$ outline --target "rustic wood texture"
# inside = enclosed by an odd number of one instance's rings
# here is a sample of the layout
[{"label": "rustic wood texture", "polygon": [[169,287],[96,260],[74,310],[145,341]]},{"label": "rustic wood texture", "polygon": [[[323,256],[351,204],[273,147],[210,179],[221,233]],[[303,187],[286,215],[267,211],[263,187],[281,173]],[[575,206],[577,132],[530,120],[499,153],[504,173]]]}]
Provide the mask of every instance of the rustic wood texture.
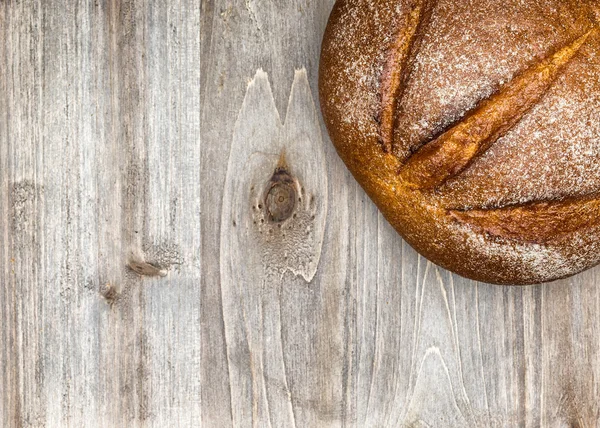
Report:
[{"label": "rustic wood texture", "polygon": [[[331,146],[319,115],[316,85],[320,41],[334,0],[157,0],[87,1],[0,1],[0,413],[1,427],[83,426],[332,427],[598,426],[600,418],[600,308],[599,269],[545,286],[508,288],[475,283],[450,274],[422,259],[398,237],[351,177]],[[293,200],[291,217],[283,222],[268,213],[264,197],[278,167],[284,168]],[[278,211],[287,215],[285,196]]]}]

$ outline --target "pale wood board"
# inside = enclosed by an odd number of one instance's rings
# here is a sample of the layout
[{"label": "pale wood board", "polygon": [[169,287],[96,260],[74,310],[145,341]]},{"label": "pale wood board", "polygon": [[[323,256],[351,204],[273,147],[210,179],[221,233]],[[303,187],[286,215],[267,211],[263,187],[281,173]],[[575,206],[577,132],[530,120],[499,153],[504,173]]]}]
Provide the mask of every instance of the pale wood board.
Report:
[{"label": "pale wood board", "polygon": [[[319,111],[316,85],[320,42],[334,0],[129,0],[91,1],[26,0],[0,2],[0,427],[169,426],[345,427],[600,426],[600,269],[545,286],[508,288],[475,283],[450,274],[423,259],[398,237],[346,170],[329,141]],[[262,195],[282,155],[299,188],[295,216],[280,229],[265,218]]]}]

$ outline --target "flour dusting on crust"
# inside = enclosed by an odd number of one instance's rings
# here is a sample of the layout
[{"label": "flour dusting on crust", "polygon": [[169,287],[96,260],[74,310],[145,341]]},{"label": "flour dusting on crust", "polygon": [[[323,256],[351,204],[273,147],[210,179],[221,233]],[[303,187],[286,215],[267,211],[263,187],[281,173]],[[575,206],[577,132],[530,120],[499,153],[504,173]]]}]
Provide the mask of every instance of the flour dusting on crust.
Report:
[{"label": "flour dusting on crust", "polygon": [[[368,182],[368,176],[374,174],[369,159],[360,157],[360,150],[370,153],[379,140],[377,119],[381,103],[380,84],[390,45],[394,39],[396,17],[409,10],[413,0],[338,0],[324,45],[326,76],[321,76],[322,107],[336,147],[349,160],[352,156],[362,163],[362,184],[394,227],[419,251],[438,263],[467,276],[499,283],[510,283],[511,279],[523,283],[540,282],[568,276],[597,264],[600,259],[600,230],[596,228],[581,231],[545,244],[534,244],[489,236],[444,216],[447,209],[491,208],[600,193],[600,36],[595,35],[564,70],[545,96],[519,123],[463,172],[433,192],[420,193],[403,190],[396,192],[396,200],[377,198],[380,194],[398,186],[393,176],[388,183]],[[423,38],[423,43],[409,73],[408,83],[397,111],[394,147],[397,158],[403,160],[531,65],[579,37],[599,22],[600,6],[596,0],[472,0],[468,1],[438,0]]]}]

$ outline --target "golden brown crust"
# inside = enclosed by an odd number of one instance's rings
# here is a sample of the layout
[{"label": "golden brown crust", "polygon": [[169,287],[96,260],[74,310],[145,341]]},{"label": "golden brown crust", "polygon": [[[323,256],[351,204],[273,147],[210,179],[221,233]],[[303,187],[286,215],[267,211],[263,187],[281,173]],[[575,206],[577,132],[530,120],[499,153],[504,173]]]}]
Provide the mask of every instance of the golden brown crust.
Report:
[{"label": "golden brown crust", "polygon": [[428,189],[436,187],[464,170],[478,156],[516,125],[522,118],[540,99],[547,91],[565,65],[573,58],[595,30],[588,32],[540,63],[530,68],[510,82],[497,93],[480,103],[475,110],[439,137],[416,152],[402,168],[401,176],[408,186],[417,189]]},{"label": "golden brown crust", "polygon": [[537,202],[516,206],[505,207],[497,209],[448,210],[448,215],[460,222],[478,231],[496,237],[523,242],[544,244],[552,240],[559,240],[572,234],[597,227],[600,222],[600,199],[596,196],[585,198],[575,198],[562,201]]},{"label": "golden brown crust", "polygon": [[405,86],[409,68],[409,59],[415,55],[422,40],[422,29],[427,26],[430,19],[433,7],[433,0],[416,0],[410,7],[407,13],[403,14],[399,23],[397,32],[390,47],[387,61],[382,74],[381,94],[380,133],[383,148],[386,153],[391,152],[394,139],[395,119],[398,102],[402,97],[402,92]]},{"label": "golden brown crust", "polygon": [[[490,0],[418,2],[411,0],[341,0],[336,3],[324,38],[320,74],[321,105],[332,141],[352,173],[399,233],[424,256],[444,267],[472,279],[501,284],[537,283],[569,276],[600,262],[600,212],[598,198],[580,196],[600,190],[600,125],[589,118],[600,117],[600,98],[598,38],[595,21],[599,7],[592,1],[546,0],[542,1]],[[540,140],[551,131],[552,144]],[[559,120],[570,115],[575,115],[570,121]]]}]

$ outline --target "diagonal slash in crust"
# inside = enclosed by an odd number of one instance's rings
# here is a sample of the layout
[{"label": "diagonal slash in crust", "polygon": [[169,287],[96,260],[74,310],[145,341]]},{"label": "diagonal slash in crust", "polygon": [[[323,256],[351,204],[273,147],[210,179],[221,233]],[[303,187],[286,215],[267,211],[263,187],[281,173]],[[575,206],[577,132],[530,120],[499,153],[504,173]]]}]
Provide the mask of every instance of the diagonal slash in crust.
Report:
[{"label": "diagonal slash in crust", "polygon": [[[497,141],[509,132],[543,98],[565,67],[597,31],[596,26],[575,40],[534,64],[502,87],[493,95],[485,99],[458,121],[452,124],[438,137],[428,142],[405,160],[399,171],[399,177],[406,187],[420,191],[434,190],[450,179],[459,175],[479,156],[484,153]],[[574,232],[583,228],[600,224],[600,194],[549,201],[533,201],[523,204],[492,209],[447,210],[447,214],[456,221],[493,236],[520,241],[539,243]],[[432,0],[416,0],[399,24],[400,29],[390,49],[381,82],[380,139],[383,151],[390,154],[393,150],[396,115],[410,72],[410,63],[417,56],[423,37],[423,31],[430,22],[434,7]]]}]

